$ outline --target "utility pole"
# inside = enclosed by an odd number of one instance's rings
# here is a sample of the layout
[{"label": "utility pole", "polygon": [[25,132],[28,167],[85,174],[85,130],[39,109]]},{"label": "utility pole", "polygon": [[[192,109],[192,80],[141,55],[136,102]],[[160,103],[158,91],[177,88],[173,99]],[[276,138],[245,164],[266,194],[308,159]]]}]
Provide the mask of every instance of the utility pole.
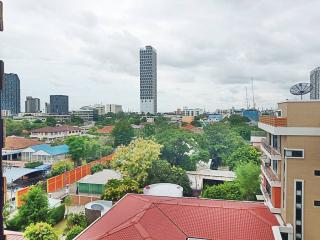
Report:
[{"label": "utility pole", "polygon": [[[0,179],[1,193],[2,193],[0,197],[0,212],[1,210],[0,219],[0,240],[5,240],[4,231],[3,217],[4,201],[4,197],[6,193],[3,175],[2,162],[2,150],[4,141],[3,140],[3,135],[4,130],[3,127],[2,112],[1,99],[0,102]],[[4,63],[1,59],[0,62],[0,91],[1,91],[3,87],[4,77]],[[1,0],[0,1],[0,32],[4,31],[3,30],[3,4]]]}]

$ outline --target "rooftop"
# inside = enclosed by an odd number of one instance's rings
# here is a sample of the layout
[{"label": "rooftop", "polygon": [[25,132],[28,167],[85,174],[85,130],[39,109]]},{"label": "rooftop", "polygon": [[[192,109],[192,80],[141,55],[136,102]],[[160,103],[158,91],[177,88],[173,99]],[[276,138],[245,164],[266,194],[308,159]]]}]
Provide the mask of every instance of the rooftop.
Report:
[{"label": "rooftop", "polygon": [[214,200],[191,198],[182,198],[151,196],[135,194],[128,194],[118,202],[117,202],[111,210],[91,225],[75,239],[80,240],[94,239],[105,240],[141,240],[146,239],[165,240],[185,240],[189,238],[229,240],[247,240],[251,239],[268,240],[274,240],[274,236],[272,230],[272,226],[279,226],[277,219],[263,203],[219,200]]},{"label": "rooftop", "polygon": [[111,133],[115,126],[111,125],[112,126],[106,126],[102,128],[97,130],[97,133],[103,134],[107,134]]},{"label": "rooftop", "polygon": [[36,145],[43,144],[43,143],[37,140],[24,138],[25,137],[11,136],[7,136],[5,140],[5,145],[4,150],[15,150],[28,148],[28,147]]},{"label": "rooftop", "polygon": [[97,184],[106,184],[109,180],[114,179],[121,179],[122,177],[120,173],[113,170],[105,169],[104,170],[96,173],[92,175],[88,175],[85,177],[78,181],[78,183]]},{"label": "rooftop", "polygon": [[[35,153],[39,151],[43,151],[50,155],[56,156],[55,155],[67,154],[69,151],[69,147],[66,145],[51,146],[47,144],[40,144],[42,145],[38,145],[30,147],[30,149],[34,151]],[[27,152],[28,152],[28,149],[24,150]]]},{"label": "rooftop", "polygon": [[67,125],[62,125],[64,126],[48,127],[50,126],[37,129],[32,130],[31,133],[51,133],[58,132],[75,131],[81,131],[81,128],[77,127],[75,127]]}]

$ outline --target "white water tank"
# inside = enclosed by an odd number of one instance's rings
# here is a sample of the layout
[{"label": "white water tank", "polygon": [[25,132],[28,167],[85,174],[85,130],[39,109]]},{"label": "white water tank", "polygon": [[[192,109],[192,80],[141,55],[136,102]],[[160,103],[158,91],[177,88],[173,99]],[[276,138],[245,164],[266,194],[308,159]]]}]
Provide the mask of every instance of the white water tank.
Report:
[{"label": "white water tank", "polygon": [[176,184],[168,183],[160,183],[156,184],[152,184],[145,187],[144,187],[143,191],[145,195],[161,196],[178,197],[182,197],[183,195],[183,187],[180,186]]}]

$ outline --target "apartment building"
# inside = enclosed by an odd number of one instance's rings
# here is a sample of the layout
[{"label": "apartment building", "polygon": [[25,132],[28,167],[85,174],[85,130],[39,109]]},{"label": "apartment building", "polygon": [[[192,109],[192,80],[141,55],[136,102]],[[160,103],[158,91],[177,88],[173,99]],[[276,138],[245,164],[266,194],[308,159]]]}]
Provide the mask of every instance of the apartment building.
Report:
[{"label": "apartment building", "polygon": [[122,105],[114,104],[106,104],[105,109],[105,113],[118,113],[123,111],[122,109]]},{"label": "apartment building", "polygon": [[268,205],[270,209],[284,223],[278,229],[283,240],[289,239],[300,240],[315,240],[320,238],[320,230],[319,226],[320,218],[320,148],[320,101],[289,101],[278,103],[278,110],[274,116],[261,116],[258,125],[263,130],[267,132],[267,136],[261,146],[263,154],[261,167],[262,173],[262,178],[261,189]]}]

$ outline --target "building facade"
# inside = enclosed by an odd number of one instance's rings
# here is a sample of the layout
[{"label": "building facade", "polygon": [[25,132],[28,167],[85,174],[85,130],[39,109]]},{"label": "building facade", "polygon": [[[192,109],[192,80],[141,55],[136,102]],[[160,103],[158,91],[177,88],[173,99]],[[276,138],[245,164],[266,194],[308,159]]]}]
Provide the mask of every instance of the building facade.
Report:
[{"label": "building facade", "polygon": [[64,115],[69,113],[69,101],[68,96],[64,95],[50,95],[50,114],[55,114]]},{"label": "building facade", "polygon": [[147,46],[140,50],[140,113],[146,113],[157,114],[157,54],[155,49],[151,46]]},{"label": "building facade", "polygon": [[318,67],[314,69],[310,72],[310,83],[312,86],[312,88],[310,94],[310,99],[312,100],[319,99],[320,87],[320,67]]},{"label": "building facade", "polygon": [[34,98],[30,96],[28,96],[26,97],[25,106],[25,112],[28,113],[36,113],[40,112],[40,99],[38,98]]},{"label": "building facade", "polygon": [[65,125],[61,126],[53,127],[45,127],[37,129],[31,130],[30,137],[31,138],[36,138],[40,140],[44,140],[50,142],[56,139],[63,139],[70,136],[76,136],[81,135],[83,131],[82,130],[81,128]]},{"label": "building facade", "polygon": [[201,108],[192,108],[184,107],[182,113],[185,116],[197,116],[201,115],[205,113],[205,110]]},{"label": "building facade", "polygon": [[320,101],[286,101],[278,104],[278,109],[276,116],[261,116],[258,125],[263,130],[267,132],[267,137],[262,143],[261,148],[263,152],[261,169],[262,177],[261,190],[271,211],[281,217],[284,225],[282,235],[284,239],[305,240],[314,240],[319,239],[320,233],[319,223],[320,221],[320,163],[319,159],[320,133]]},{"label": "building facade", "polygon": [[99,120],[98,119],[98,110],[96,108],[88,106],[83,106],[85,107],[81,107],[79,110],[73,111],[72,110],[72,115],[79,117],[85,122],[90,122]]},{"label": "building facade", "polygon": [[114,104],[106,104],[105,109],[105,113],[116,113],[123,112],[122,105]]},{"label": "building facade", "polygon": [[11,114],[15,115],[21,112],[21,108],[20,101],[21,101],[20,96],[20,80],[17,74],[11,73],[7,74],[4,74],[4,79],[3,88],[1,92],[1,97],[2,109],[6,110],[10,110]]},{"label": "building facade", "polygon": [[106,112],[106,106],[102,104],[95,104],[93,107],[98,111],[98,115],[100,116],[105,114]]}]

